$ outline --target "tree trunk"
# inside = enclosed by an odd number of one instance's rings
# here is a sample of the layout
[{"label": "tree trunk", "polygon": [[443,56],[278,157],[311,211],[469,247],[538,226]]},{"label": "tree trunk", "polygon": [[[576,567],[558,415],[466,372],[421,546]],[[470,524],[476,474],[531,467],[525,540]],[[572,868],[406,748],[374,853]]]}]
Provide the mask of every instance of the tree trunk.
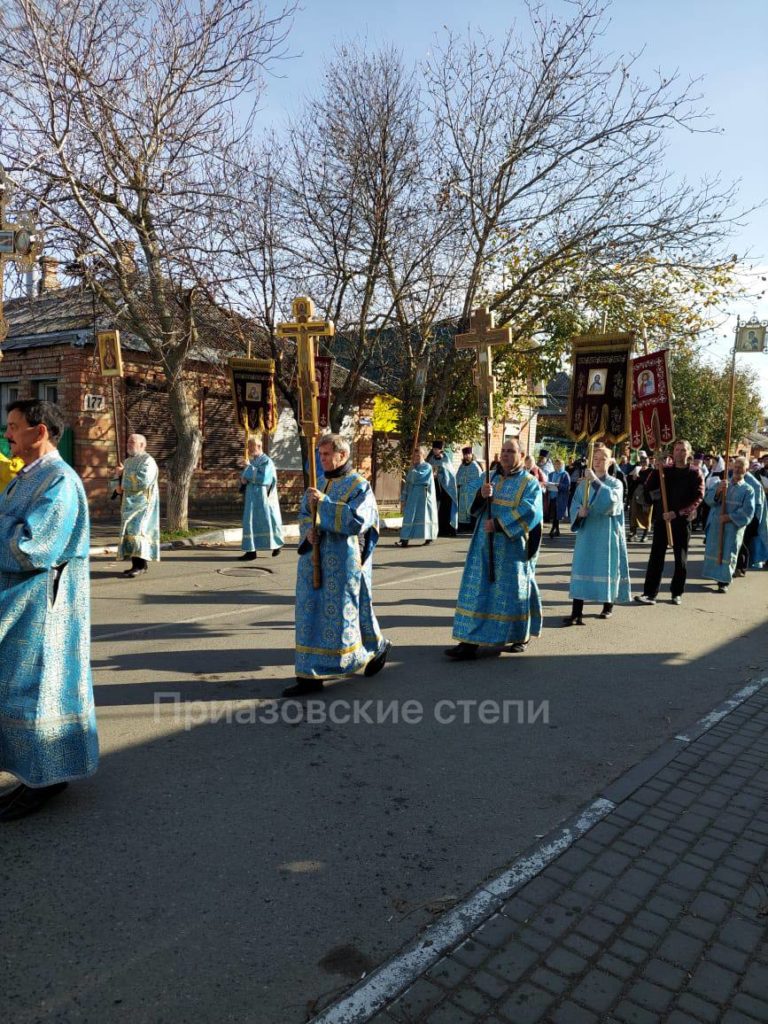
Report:
[{"label": "tree trunk", "polygon": [[185,384],[178,373],[175,382],[169,390],[169,411],[172,418],[177,438],[177,447],[168,465],[167,526],[169,530],[188,530],[189,497],[192,479],[199,461],[202,439],[196,412],[190,403]]}]

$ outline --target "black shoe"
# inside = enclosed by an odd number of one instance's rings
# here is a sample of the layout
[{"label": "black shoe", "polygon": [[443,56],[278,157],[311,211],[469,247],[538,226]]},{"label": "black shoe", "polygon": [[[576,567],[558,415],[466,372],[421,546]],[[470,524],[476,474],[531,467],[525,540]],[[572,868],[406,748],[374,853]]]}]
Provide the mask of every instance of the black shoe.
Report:
[{"label": "black shoe", "polygon": [[726,593],[728,589],[728,585],[726,584],[719,583],[718,586],[717,592],[722,594]]},{"label": "black shoe", "polygon": [[584,626],[585,624],[582,615],[578,615],[574,616],[568,616],[563,618],[562,623],[565,626],[575,626],[573,625]]},{"label": "black shoe", "polygon": [[426,540],[423,546],[427,546],[431,544],[432,542],[432,540]]},{"label": "black shoe", "polygon": [[407,547],[409,543],[408,540],[399,540],[395,542],[395,546],[399,546],[404,548]]},{"label": "black shoe", "polygon": [[510,645],[507,649],[510,653],[523,653],[527,650],[528,640],[523,642],[516,642]]},{"label": "black shoe", "polygon": [[323,681],[318,679],[297,678],[296,682],[292,685],[285,688],[282,692],[282,697],[296,697],[303,696],[323,690]]},{"label": "black shoe", "polygon": [[598,618],[603,620],[611,618],[613,613],[612,611],[606,611],[604,610],[599,613]]},{"label": "black shoe", "polygon": [[457,646],[444,650],[445,655],[452,660],[459,661],[476,659],[478,645],[464,642],[460,642]]},{"label": "black shoe", "polygon": [[6,806],[19,794],[22,789],[26,788],[22,783],[4,792],[0,797],[0,810]]},{"label": "black shoe", "polygon": [[258,558],[258,552],[254,551],[249,551],[239,556],[239,560],[243,560],[247,561],[254,560]]},{"label": "black shoe", "polygon": [[384,667],[387,659],[388,653],[392,645],[390,641],[384,640],[381,648],[374,658],[369,661],[364,670],[364,676],[371,677],[379,673]]},{"label": "black shoe", "polygon": [[138,568],[132,569],[125,574],[126,578],[133,579],[140,575],[148,572],[148,567]]},{"label": "black shoe", "polygon": [[37,812],[49,801],[68,787],[68,782],[62,782],[50,786],[39,788],[32,788],[25,785],[20,786],[0,811],[0,822],[8,822],[21,819]]},{"label": "black shoe", "polygon": [[282,548],[277,548],[272,550],[272,558],[277,557],[281,554]]}]

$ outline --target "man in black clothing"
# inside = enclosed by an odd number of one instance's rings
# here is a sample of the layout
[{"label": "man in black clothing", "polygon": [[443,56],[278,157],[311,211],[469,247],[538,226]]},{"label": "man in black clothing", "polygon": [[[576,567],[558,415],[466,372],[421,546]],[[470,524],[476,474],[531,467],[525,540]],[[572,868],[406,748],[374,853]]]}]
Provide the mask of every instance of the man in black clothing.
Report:
[{"label": "man in black clothing", "polygon": [[644,604],[655,604],[663,572],[668,541],[665,521],[670,521],[675,567],[671,583],[672,603],[679,606],[686,582],[688,545],[691,533],[691,521],[704,495],[704,479],[700,472],[690,467],[692,449],[688,441],[677,441],[673,448],[673,466],[664,469],[668,511],[664,513],[661,497],[661,487],[658,469],[654,469],[645,482],[645,492],[652,498],[654,530],[652,545],[642,595],[635,596],[635,601]]}]

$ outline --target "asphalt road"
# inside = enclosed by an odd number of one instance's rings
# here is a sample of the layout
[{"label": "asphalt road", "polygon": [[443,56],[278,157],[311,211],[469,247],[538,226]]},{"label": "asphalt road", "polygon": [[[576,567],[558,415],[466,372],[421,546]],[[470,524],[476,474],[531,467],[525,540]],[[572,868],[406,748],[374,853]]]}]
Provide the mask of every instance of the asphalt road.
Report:
[{"label": "asphalt road", "polygon": [[[697,579],[703,543],[693,540],[689,591],[682,606],[620,607],[607,623],[590,616],[587,628],[558,628],[566,609],[571,537],[546,546],[537,571],[547,615],[544,634],[526,654],[457,665],[444,660],[467,539],[400,550],[385,536],[375,556],[374,596],[381,624],[394,645],[388,668],[375,679],[339,682],[315,703],[315,721],[297,721],[298,706],[275,700],[292,673],[294,550],[244,566],[231,550],[178,550],[134,582],[116,577],[121,567],[104,558],[93,564],[93,662],[103,760],[97,776],[77,785],[38,817],[2,827],[0,1019],[11,1024],[38,1022],[296,1024],[404,944],[424,925],[587,801],[602,786],[768,668],[767,573],[752,572],[723,598]],[[491,720],[502,701],[530,701],[536,721],[517,723],[517,705],[508,705],[507,722]],[[649,546],[633,544],[631,555],[635,592],[641,582]],[[386,722],[375,724],[377,704],[388,709]]]}]

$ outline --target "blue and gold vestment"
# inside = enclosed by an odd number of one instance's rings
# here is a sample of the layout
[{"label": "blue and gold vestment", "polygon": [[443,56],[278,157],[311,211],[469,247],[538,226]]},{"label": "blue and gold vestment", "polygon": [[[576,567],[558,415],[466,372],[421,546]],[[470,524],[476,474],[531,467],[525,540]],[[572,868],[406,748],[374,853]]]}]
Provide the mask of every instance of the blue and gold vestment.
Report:
[{"label": "blue and gold vestment", "polygon": [[296,592],[296,673],[298,677],[320,679],[351,675],[363,668],[380,650],[384,642],[372,605],[372,555],[379,538],[379,517],[376,502],[370,485],[358,472],[351,471],[341,476],[325,480],[323,497],[318,504],[322,574],[322,588],[315,590],[313,586],[312,547],[306,539],[312,524],[307,496],[303,497],[299,515],[300,537]]},{"label": "blue and gold vestment", "polygon": [[599,482],[580,481],[571,502],[570,517],[572,526],[577,521],[579,509],[582,505],[585,485],[590,487],[589,515],[579,520],[574,549],[569,594],[572,599],[603,603],[629,603],[631,599],[628,559],[624,526],[623,487],[620,481],[606,474]]},{"label": "blue and gold vestment", "polygon": [[541,524],[543,515],[541,486],[523,468],[505,477],[498,473],[492,476],[493,493],[491,513],[501,529],[494,534],[495,583],[489,582],[489,536],[485,529],[485,502],[480,500],[478,479],[473,510],[476,522],[462,577],[453,624],[453,639],[483,646],[498,646],[525,641],[541,633],[542,615],[540,596],[534,573],[535,566],[528,556],[529,532]]},{"label": "blue and gold vestment", "polygon": [[274,550],[283,546],[282,520],[277,491],[277,478],[274,463],[265,453],[251,459],[240,477],[246,482],[244,498],[242,547],[244,551]]},{"label": "blue and gold vestment", "polygon": [[472,521],[471,508],[477,489],[478,483],[483,476],[483,472],[478,463],[473,459],[470,463],[461,463],[458,467],[455,474],[458,505],[457,513],[458,523],[467,524]]},{"label": "blue and gold vestment", "polygon": [[160,560],[160,541],[158,467],[154,459],[145,452],[125,459],[122,478],[123,496],[121,510],[121,532],[119,554],[122,559],[135,557],[150,561]]},{"label": "blue and gold vestment", "polygon": [[712,509],[706,524],[705,556],[701,576],[725,584],[730,584],[737,565],[738,553],[742,543],[745,529],[755,514],[755,494],[747,480],[743,479],[738,482],[730,481],[727,489],[726,510],[732,521],[724,524],[723,535],[722,563],[718,564],[719,558],[720,516],[722,499],[719,494],[720,484],[711,487],[706,491],[704,500]]},{"label": "blue and gold vestment", "polygon": [[98,765],[98,746],[90,664],[89,551],[89,520],[85,494],[79,477],[55,451],[15,478],[0,497],[0,747],[0,771],[8,771],[30,787],[43,787],[93,774]]},{"label": "blue and gold vestment", "polygon": [[412,467],[407,474],[401,498],[403,506],[403,523],[400,532],[400,540],[435,540],[438,535],[438,514],[435,487],[432,468],[426,461]]}]

